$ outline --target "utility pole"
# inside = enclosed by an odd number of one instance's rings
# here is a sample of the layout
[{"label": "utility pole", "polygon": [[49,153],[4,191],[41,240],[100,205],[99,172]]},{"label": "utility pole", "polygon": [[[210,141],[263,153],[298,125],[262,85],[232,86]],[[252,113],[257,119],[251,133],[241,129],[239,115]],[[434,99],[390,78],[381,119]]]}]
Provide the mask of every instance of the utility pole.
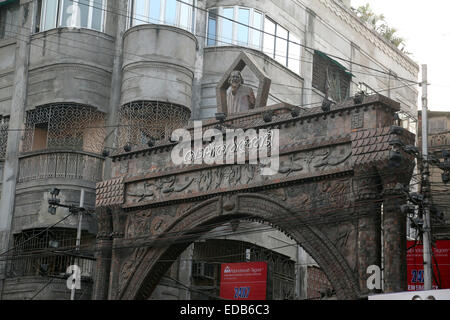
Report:
[{"label": "utility pole", "polygon": [[427,64],[422,65],[422,81],[421,85],[422,89],[422,132],[421,130],[422,140],[423,170],[422,175],[422,192],[424,196],[423,207],[423,253],[424,275],[424,290],[432,290],[432,273],[431,250],[431,239],[430,198],[429,166],[428,151],[428,117],[427,112],[428,104],[427,88],[428,84],[427,79]]},{"label": "utility pole", "polygon": [[[80,200],[79,204],[78,217],[78,225],[77,232],[76,245],[76,249],[77,253],[79,253],[81,240],[82,218],[83,218],[84,204],[85,190],[81,188]],[[75,286],[72,286],[71,293],[71,300],[75,300],[75,290],[76,290]],[[76,261],[76,266],[80,265],[79,261],[81,260],[77,256]],[[74,272],[76,272],[75,269]]]}]

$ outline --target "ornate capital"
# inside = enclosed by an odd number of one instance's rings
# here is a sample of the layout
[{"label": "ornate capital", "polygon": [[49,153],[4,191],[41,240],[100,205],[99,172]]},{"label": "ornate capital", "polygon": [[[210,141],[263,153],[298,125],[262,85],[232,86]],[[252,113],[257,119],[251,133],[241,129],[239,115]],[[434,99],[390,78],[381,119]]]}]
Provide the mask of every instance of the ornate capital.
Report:
[{"label": "ornate capital", "polygon": [[382,195],[381,194],[380,176],[375,168],[370,166],[364,169],[362,168],[355,170],[355,175],[353,179],[353,192],[355,201],[373,200],[380,199]]},{"label": "ornate capital", "polygon": [[98,207],[100,208],[96,208],[96,213],[98,226],[97,239],[102,240],[107,240],[111,239],[112,227],[112,220],[111,209],[104,207]]},{"label": "ornate capital", "polygon": [[125,228],[127,216],[126,212],[124,212],[122,208],[118,206],[115,206],[111,208],[112,218],[112,223],[113,227],[112,234],[112,238],[123,238],[125,234]]}]

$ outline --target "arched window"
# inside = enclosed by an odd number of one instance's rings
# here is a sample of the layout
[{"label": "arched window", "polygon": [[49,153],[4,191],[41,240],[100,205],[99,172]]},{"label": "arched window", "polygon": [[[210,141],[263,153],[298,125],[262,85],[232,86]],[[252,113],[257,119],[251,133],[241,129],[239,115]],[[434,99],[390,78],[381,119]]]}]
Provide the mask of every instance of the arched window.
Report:
[{"label": "arched window", "polygon": [[193,31],[194,20],[193,0],[185,0],[181,1],[175,0],[130,0],[130,27],[142,24],[163,24],[170,25],[182,28],[191,32]]},{"label": "arched window", "polygon": [[40,18],[39,27],[39,31],[43,31],[59,27],[70,27],[94,29],[103,32],[104,30],[104,20],[106,8],[106,0],[42,0],[40,3],[40,14],[37,16]]},{"label": "arched window", "polygon": [[235,45],[247,47],[264,52],[265,54],[297,73],[300,73],[300,57],[301,55],[300,38],[271,19],[262,13],[252,8],[248,8],[239,6],[223,7],[209,9],[206,46],[224,46]]}]

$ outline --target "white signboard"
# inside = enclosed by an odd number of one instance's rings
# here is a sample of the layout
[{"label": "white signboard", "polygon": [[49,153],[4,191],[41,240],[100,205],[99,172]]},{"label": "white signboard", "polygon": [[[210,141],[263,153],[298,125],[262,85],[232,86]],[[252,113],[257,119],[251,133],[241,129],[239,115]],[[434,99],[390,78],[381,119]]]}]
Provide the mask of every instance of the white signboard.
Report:
[{"label": "white signboard", "polygon": [[450,289],[445,290],[441,290],[419,291],[401,292],[397,293],[387,294],[374,295],[367,298],[370,300],[450,300]]}]

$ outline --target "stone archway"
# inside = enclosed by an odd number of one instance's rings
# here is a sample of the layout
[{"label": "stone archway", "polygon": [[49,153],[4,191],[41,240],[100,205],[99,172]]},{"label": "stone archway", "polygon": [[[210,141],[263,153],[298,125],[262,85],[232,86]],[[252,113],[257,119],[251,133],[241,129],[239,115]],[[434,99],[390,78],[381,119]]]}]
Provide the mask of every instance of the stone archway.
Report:
[{"label": "stone archway", "polygon": [[[224,201],[223,197],[219,197],[208,200],[192,208],[163,232],[163,234],[170,233],[179,235],[179,239],[173,239],[174,243],[164,247],[149,249],[136,264],[136,267],[128,283],[122,290],[119,299],[145,299],[149,297],[170,264],[158,261],[170,261],[177,257],[191,242],[184,241],[191,241],[214,228],[219,223],[224,223],[234,219],[255,219],[263,221],[279,228],[292,238],[307,251],[322,268],[335,289],[339,299],[356,299],[360,296],[358,281],[342,255],[319,229],[308,224],[300,217],[279,202],[270,197],[258,194],[237,194]],[[180,244],[176,242],[184,238]],[[200,234],[195,230],[201,230]]]},{"label": "stone archway", "polygon": [[[414,144],[414,135],[401,128],[393,126],[395,112],[399,110],[399,104],[387,98],[378,95],[365,98],[362,102],[346,101],[325,112],[320,107],[296,112],[283,105],[262,108],[237,117],[229,117],[223,122],[205,121],[204,130],[223,125],[245,128],[278,129],[280,137],[279,170],[272,176],[257,175],[258,165],[244,164],[205,164],[177,166],[171,162],[171,152],[176,146],[171,143],[113,156],[112,170],[114,178],[98,184],[96,202],[99,224],[97,247],[97,275],[93,295],[95,299],[142,299],[148,297],[169,265],[160,262],[177,258],[180,253],[212,224],[225,222],[235,219],[255,219],[266,222],[282,230],[301,245],[323,269],[341,299],[354,299],[366,296],[372,292],[367,286],[367,267],[374,265],[384,268],[384,292],[405,291],[406,281],[406,217],[400,212],[400,205],[405,203],[405,197],[396,187],[396,183],[409,184],[414,166],[413,157],[398,149],[398,145]],[[384,263],[381,267],[381,226],[383,226]],[[268,110],[274,115],[269,121],[261,115]],[[380,220],[380,206],[384,203],[383,220]]]}]

